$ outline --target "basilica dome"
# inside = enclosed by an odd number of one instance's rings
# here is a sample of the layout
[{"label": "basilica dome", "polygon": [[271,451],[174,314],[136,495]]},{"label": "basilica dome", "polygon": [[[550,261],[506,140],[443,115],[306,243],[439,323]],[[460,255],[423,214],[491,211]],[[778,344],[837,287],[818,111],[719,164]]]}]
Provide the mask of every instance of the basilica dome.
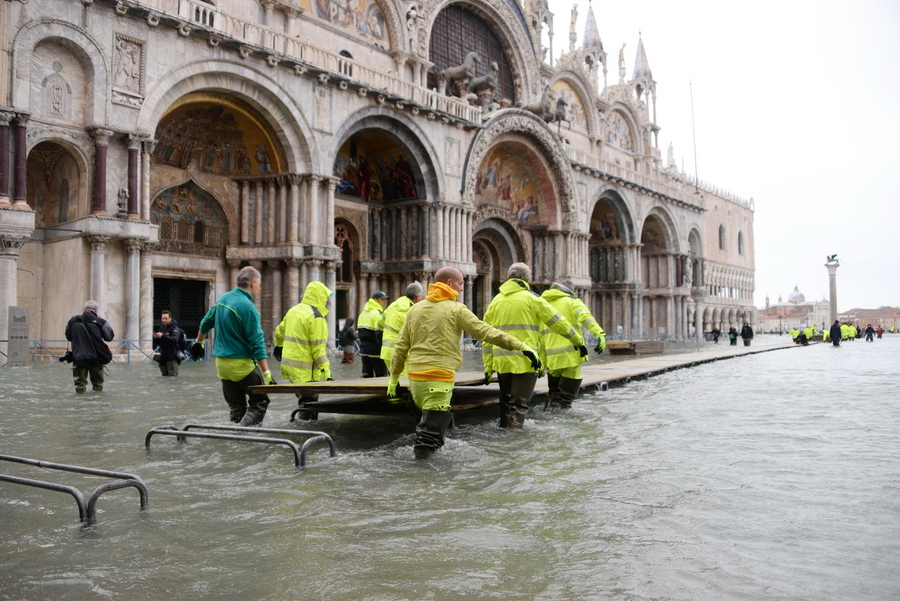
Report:
[{"label": "basilica dome", "polygon": [[788,298],[788,302],[794,304],[799,304],[805,302],[805,297],[798,289],[796,284],[794,290],[789,294]]}]

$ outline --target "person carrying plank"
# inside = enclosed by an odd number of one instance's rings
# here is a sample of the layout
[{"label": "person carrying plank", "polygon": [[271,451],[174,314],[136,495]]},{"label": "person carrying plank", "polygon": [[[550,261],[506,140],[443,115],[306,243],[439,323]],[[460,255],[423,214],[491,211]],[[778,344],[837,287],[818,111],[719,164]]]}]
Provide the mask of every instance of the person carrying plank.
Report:
[{"label": "person carrying plank", "polygon": [[425,299],[411,307],[396,341],[390,367],[389,396],[395,397],[400,376],[408,362],[409,390],[416,405],[423,413],[416,427],[414,450],[416,459],[426,459],[444,444],[445,433],[452,420],[450,405],[456,373],[462,363],[460,340],[463,330],[475,339],[488,342],[508,351],[519,351],[534,364],[539,365],[537,351],[520,340],[479,320],[465,305],[456,301],[463,288],[464,280],[461,271],[451,267],[443,267],[436,272]]}]

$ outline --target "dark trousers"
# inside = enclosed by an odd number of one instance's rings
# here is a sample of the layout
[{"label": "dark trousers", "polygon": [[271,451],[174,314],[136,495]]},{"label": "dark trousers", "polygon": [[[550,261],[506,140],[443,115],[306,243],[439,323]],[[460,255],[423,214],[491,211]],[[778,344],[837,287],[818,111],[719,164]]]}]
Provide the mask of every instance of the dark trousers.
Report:
[{"label": "dark trousers", "polygon": [[179,362],[176,360],[172,360],[167,362],[159,362],[159,368],[162,376],[179,376]]},{"label": "dark trousers", "polygon": [[73,372],[76,392],[81,393],[85,391],[89,377],[94,391],[102,391],[104,382],[103,366],[97,367],[74,367]]},{"label": "dark trousers", "polygon": [[237,382],[221,379],[223,394],[230,411],[230,421],[239,423],[246,414],[250,416],[253,422],[258,423],[262,421],[270,401],[267,395],[250,394],[248,387],[265,384],[264,375],[258,365],[245,378]]},{"label": "dark trousers", "polygon": [[362,378],[383,377],[389,375],[384,361],[380,357],[376,357],[367,355],[361,355],[362,365]]},{"label": "dark trousers", "polygon": [[508,373],[499,373],[498,378],[500,389],[500,420],[499,424],[501,428],[523,428],[526,416],[538,375],[537,373],[514,374]]},{"label": "dark trousers", "polygon": [[743,339],[743,342],[744,346],[750,346],[751,344],[751,339],[747,338],[749,339]]}]

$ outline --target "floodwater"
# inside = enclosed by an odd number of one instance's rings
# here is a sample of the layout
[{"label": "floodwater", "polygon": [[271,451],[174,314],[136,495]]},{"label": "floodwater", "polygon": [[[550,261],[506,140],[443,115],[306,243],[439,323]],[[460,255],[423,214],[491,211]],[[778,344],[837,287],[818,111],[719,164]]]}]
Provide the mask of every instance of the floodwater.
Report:
[{"label": "floodwater", "polygon": [[[498,430],[493,409],[463,416],[444,449],[429,463],[412,459],[412,423],[409,419],[326,415],[307,426],[332,435],[339,455],[331,459],[323,447],[311,454],[306,471],[295,469],[291,454],[281,447],[157,436],[146,451],[143,438],[154,425],[226,422],[226,411],[211,364],[184,364],[180,378],[160,378],[152,366],[112,366],[104,394],[76,395],[66,367],[0,369],[0,453],[139,474],[149,487],[150,509],[142,515],[134,488],[110,492],[100,498],[96,526],[81,527],[74,501],[68,495],[0,482],[0,599],[267,600],[327,599],[338,600],[500,599],[505,600],[895,600],[900,598],[900,380],[897,372],[900,335],[886,335],[883,340],[780,350],[678,370],[582,398],[567,414],[533,411],[524,431]],[[1,472],[70,484],[88,492],[106,480],[3,462]],[[265,425],[288,428],[292,399],[274,398]],[[358,375],[359,363],[335,369],[341,375]],[[477,363],[477,354],[467,357],[467,368]]]}]

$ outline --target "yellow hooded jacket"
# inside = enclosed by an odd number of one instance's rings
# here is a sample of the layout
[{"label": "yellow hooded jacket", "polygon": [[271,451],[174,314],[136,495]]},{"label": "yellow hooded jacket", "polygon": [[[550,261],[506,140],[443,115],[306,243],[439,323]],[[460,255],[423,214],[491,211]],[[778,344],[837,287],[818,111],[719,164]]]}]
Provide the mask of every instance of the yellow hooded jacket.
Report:
[{"label": "yellow hooded jacket", "polygon": [[322,282],[312,281],[307,287],[301,302],[290,309],[275,330],[274,345],[283,347],[281,367],[282,375],[292,382],[298,383],[325,380],[331,377],[330,364],[328,360],[326,346],[328,335],[328,327],[325,317],[328,313],[327,302],[332,293]]},{"label": "yellow hooded jacket", "polygon": [[382,343],[382,347],[380,353],[380,358],[385,361],[386,365],[389,365],[394,351],[395,342],[404,323],[410,309],[415,303],[404,295],[397,299],[386,308],[384,312],[384,326]]},{"label": "yellow hooded jacket", "polygon": [[[491,325],[512,335],[537,351],[541,349],[541,333],[545,327],[568,340],[571,345],[580,346],[584,344],[583,336],[553,307],[545,300],[531,290],[528,284],[522,280],[513,278],[501,285],[499,294],[493,298],[484,316],[484,321]],[[520,353],[507,351],[492,344],[485,343],[482,351],[485,374],[490,372],[521,374],[534,372],[530,360]]]},{"label": "yellow hooded jacket", "polygon": [[515,353],[524,346],[520,340],[495,328],[480,320],[463,304],[456,301],[458,293],[444,283],[430,284],[427,297],[410,308],[405,322],[395,343],[395,349],[390,366],[391,379],[398,380],[404,367],[408,367],[408,378],[413,381],[454,381],[455,374],[462,363],[460,340],[463,330],[475,338]]},{"label": "yellow hooded jacket", "polygon": [[[584,303],[579,299],[568,293],[557,289],[548,289],[540,296],[572,324],[586,328],[600,341],[605,345],[606,333],[599,325]],[[572,342],[549,329],[542,330],[543,348],[542,359],[547,370],[559,370],[577,366],[584,361],[588,361],[588,357],[582,357],[579,351],[573,347]]]}]

